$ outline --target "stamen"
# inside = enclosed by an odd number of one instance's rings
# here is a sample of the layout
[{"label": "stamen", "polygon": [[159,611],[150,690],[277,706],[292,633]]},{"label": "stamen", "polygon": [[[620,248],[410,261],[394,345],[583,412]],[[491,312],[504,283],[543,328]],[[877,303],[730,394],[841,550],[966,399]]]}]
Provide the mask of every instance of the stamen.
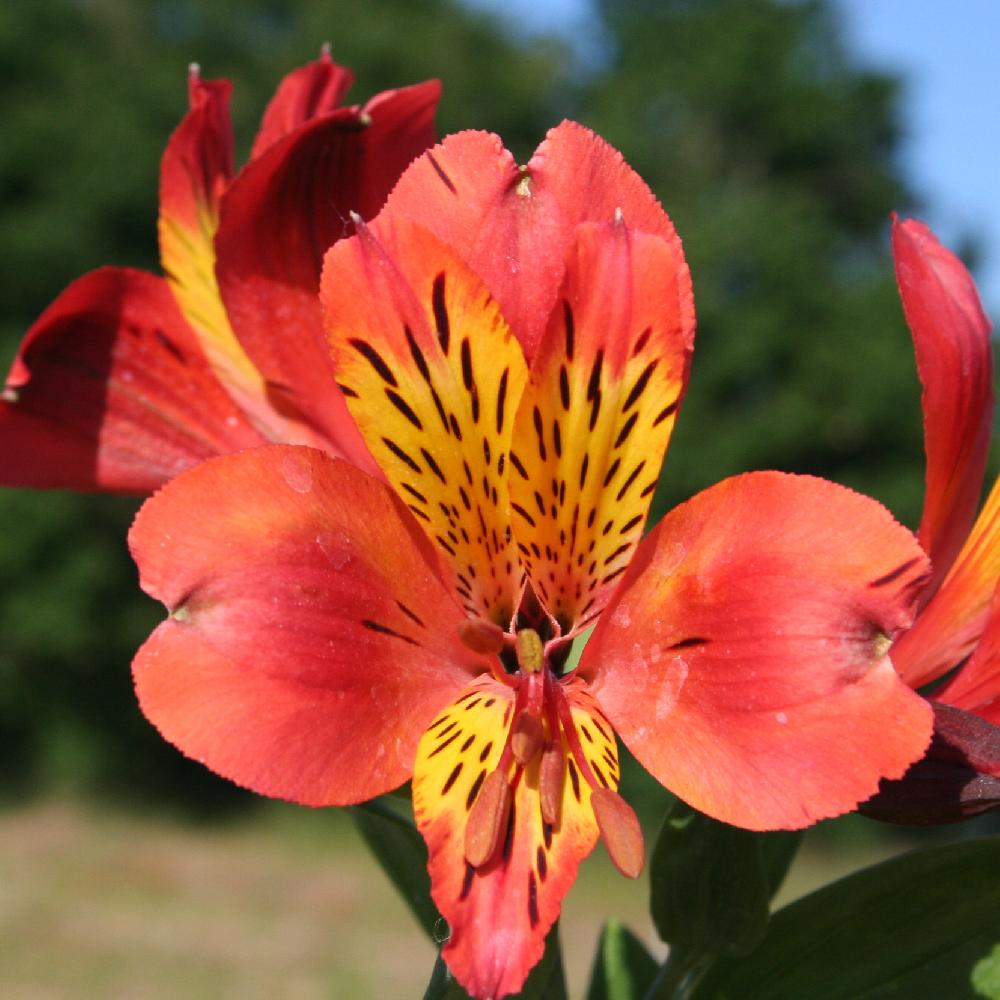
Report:
[{"label": "stamen", "polygon": [[486,864],[493,858],[506,835],[512,796],[505,768],[493,771],[485,779],[469,815],[465,831],[464,852],[466,860],[473,866],[478,868]]},{"label": "stamen", "polygon": [[476,652],[485,655],[498,654],[504,647],[504,632],[500,627],[491,622],[480,619],[468,619],[459,626],[459,636],[464,645]]},{"label": "stamen", "polygon": [[592,790],[590,801],[603,843],[615,867],[626,877],[637,878],[641,873],[644,866],[644,845],[642,833],[636,814],[622,797],[609,789],[599,787]]},{"label": "stamen", "polygon": [[545,822],[556,825],[560,817],[566,773],[566,758],[561,739],[557,734],[544,750],[540,767],[539,788],[542,815]]},{"label": "stamen", "polygon": [[541,669],[544,662],[544,649],[542,641],[537,632],[532,629],[523,629],[517,633],[517,652],[519,665],[526,674],[537,674]]},{"label": "stamen", "polygon": [[516,719],[511,731],[511,748],[514,758],[522,765],[526,765],[532,760],[542,747],[544,740],[544,731],[542,721],[535,715],[523,712]]}]

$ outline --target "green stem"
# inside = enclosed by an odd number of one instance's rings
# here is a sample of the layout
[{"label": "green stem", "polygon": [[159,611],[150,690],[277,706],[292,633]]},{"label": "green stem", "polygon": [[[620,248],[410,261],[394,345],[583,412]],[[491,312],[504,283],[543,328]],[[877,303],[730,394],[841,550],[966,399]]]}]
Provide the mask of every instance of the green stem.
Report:
[{"label": "green stem", "polygon": [[687,1000],[692,994],[695,988],[714,961],[714,957],[710,955],[693,955],[685,953],[676,948],[672,948],[643,1000]]}]

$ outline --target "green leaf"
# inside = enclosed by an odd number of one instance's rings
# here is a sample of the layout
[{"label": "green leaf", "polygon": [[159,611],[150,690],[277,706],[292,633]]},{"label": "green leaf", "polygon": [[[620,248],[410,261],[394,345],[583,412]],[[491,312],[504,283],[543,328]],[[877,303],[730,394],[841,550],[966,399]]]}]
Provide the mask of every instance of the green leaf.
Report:
[{"label": "green leaf", "polygon": [[587,1000],[641,1000],[652,984],[657,974],[657,963],[640,940],[628,929],[616,921],[609,921],[603,928],[596,955]]},{"label": "green leaf", "polygon": [[[529,974],[520,993],[508,1000],[566,1000],[567,994],[559,938],[558,921],[549,932],[543,956]],[[451,975],[439,953],[435,963],[430,981],[424,995],[424,1000],[469,1000],[468,994]]]},{"label": "green leaf", "polygon": [[977,995],[993,1000],[1000,1000],[1000,944],[996,944],[989,954],[976,963],[972,970],[971,983]]},{"label": "green leaf", "polygon": [[[716,962],[693,994],[698,1000],[732,998],[743,1000],[780,1000],[801,996],[816,1000],[871,1000],[890,997],[908,1000],[958,1000],[975,996],[970,976],[974,964],[1000,936],[1000,907],[997,902],[996,874],[1000,869],[1000,837],[992,837],[916,852],[890,860],[840,880],[776,912],[763,942],[750,956]],[[987,983],[991,971],[980,973]]]},{"label": "green leaf", "polygon": [[770,895],[772,899],[779,890],[801,844],[803,831],[776,831],[759,834],[757,836]]},{"label": "green leaf", "polygon": [[435,961],[430,981],[424,995],[423,1000],[469,1000],[468,994],[452,977],[444,961],[439,954]]},{"label": "green leaf", "polygon": [[357,827],[372,852],[426,933],[433,938],[443,925],[443,921],[430,896],[430,882],[427,870],[427,849],[423,840],[413,823],[387,804],[384,797],[353,807],[350,811]]},{"label": "green leaf", "polygon": [[651,914],[661,938],[693,961],[697,956],[740,954],[751,950],[763,937],[769,917],[769,901],[774,880],[780,880],[781,867],[789,849],[775,850],[766,865],[761,847],[762,835],[723,824],[700,813],[678,800],[668,815],[655,846],[650,863]]}]

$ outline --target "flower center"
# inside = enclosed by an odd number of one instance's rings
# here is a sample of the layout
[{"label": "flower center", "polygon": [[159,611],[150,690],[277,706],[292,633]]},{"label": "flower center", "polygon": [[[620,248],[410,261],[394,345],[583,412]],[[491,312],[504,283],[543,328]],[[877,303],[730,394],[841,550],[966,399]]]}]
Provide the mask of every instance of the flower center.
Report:
[{"label": "flower center", "polygon": [[590,805],[609,855],[622,873],[634,878],[641,871],[644,855],[642,835],[635,814],[623,798],[596,777],[583,750],[566,693],[552,665],[552,651],[560,644],[543,642],[537,630],[526,628],[519,630],[513,640],[519,669],[506,682],[517,690],[504,748],[495,770],[487,776],[469,813],[465,836],[465,859],[476,868],[491,863],[506,835],[514,791],[526,768],[538,761],[538,790],[543,821],[557,827],[560,821],[569,757],[590,789]]}]

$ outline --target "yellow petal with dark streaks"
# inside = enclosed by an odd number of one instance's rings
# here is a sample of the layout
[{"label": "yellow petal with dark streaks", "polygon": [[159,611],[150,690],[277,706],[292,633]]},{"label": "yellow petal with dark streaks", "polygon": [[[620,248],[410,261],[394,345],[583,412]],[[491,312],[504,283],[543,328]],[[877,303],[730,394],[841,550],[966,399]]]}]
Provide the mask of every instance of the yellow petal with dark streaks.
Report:
[{"label": "yellow petal with dark streaks", "polygon": [[688,271],[676,245],[656,236],[630,231],[622,221],[604,225],[582,224],[569,257],[566,278],[532,369],[516,420],[511,479],[515,539],[537,594],[566,631],[586,626],[601,611],[631,558],[642,531],[686,381],[693,344],[694,320]]},{"label": "yellow petal with dark streaks", "polygon": [[[465,829],[479,791],[497,767],[513,711],[512,691],[487,677],[476,682],[436,717],[419,745],[413,779],[414,810],[417,824],[429,847],[432,896],[451,930],[443,955],[454,975],[473,996],[502,996],[518,992],[528,972],[543,953],[545,935],[557,917],[562,899],[575,879],[579,862],[593,849],[599,830],[590,805],[591,788],[576,763],[568,763],[558,821],[549,824],[543,819],[539,786],[542,754],[523,767],[510,760],[506,769],[512,788],[509,814],[504,818],[502,844],[479,868],[467,862]],[[599,783],[615,790],[620,772],[613,732],[582,681],[560,681],[569,696],[570,709],[585,759]],[[567,742],[563,742],[566,760],[573,759]]]},{"label": "yellow petal with dark streaks", "polygon": [[398,493],[451,566],[456,590],[465,609],[507,628],[513,615],[523,573],[511,536],[508,461],[514,414],[528,375],[521,350],[483,284],[455,255],[422,229],[399,218],[380,227],[359,227],[358,236],[334,244],[325,261],[321,293],[337,378],[365,440]]}]

